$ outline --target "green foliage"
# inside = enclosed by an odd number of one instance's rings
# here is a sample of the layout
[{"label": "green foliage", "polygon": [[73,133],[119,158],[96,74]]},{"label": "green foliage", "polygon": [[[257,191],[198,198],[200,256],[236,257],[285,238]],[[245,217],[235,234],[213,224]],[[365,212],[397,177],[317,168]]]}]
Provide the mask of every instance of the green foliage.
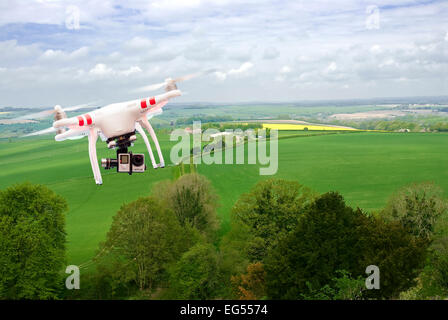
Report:
[{"label": "green foliage", "polygon": [[418,279],[417,285],[408,291],[401,294],[399,298],[406,299],[446,299],[448,296],[448,224],[447,222],[448,216],[444,214],[436,223],[432,242],[428,252],[426,264]]},{"label": "green foliage", "polygon": [[380,290],[368,290],[364,292],[363,297],[370,298],[396,298],[400,292],[409,288],[414,284],[414,280],[423,266],[425,258],[428,241],[420,237],[416,237],[411,234],[398,222],[387,223],[383,220],[367,216],[360,210],[354,210],[346,205],[343,199],[339,194],[331,192],[321,196],[307,208],[305,213],[300,219],[297,228],[270,250],[265,261],[267,291],[269,298],[280,299],[297,299],[311,297],[330,292],[320,289],[328,286],[334,288],[331,283],[338,270],[344,270],[352,275],[357,279],[361,276],[365,277],[365,268],[370,265],[379,266],[381,286]]},{"label": "green foliage", "polygon": [[164,207],[162,203],[153,197],[146,197],[123,206],[113,219],[112,225],[107,235],[107,239],[100,249],[105,252],[101,258],[103,272],[111,274],[111,278],[122,286],[132,281],[141,290],[147,289],[151,291],[155,286],[160,285],[165,278],[167,268],[176,261],[190,247],[198,241],[198,236],[190,227],[183,228],[172,211]]},{"label": "green foliage", "polygon": [[418,132],[422,129],[422,125],[417,122],[418,121],[412,120],[401,119],[399,120],[373,120],[357,121],[359,122],[353,121],[333,121],[334,124],[344,125],[364,130],[371,130],[392,131],[397,131],[401,129],[408,129],[413,132]]},{"label": "green foliage", "polygon": [[195,116],[184,118],[178,118],[176,121],[176,125],[192,125],[194,120],[195,121],[200,121],[203,123],[212,122],[216,122],[231,121],[234,119],[230,116],[224,116],[226,115],[220,116],[213,116],[199,115],[195,115]]},{"label": "green foliage", "polygon": [[307,188],[294,181],[290,181],[279,179],[270,179],[258,182],[249,193],[243,194],[233,207],[232,214],[236,222],[246,226],[252,237],[248,252],[251,261],[259,261],[263,260],[267,249],[279,239],[286,235],[297,225],[299,217],[306,205],[312,201],[314,194]]},{"label": "green foliage", "polygon": [[63,214],[68,208],[66,201],[45,186],[26,183],[8,188],[0,192],[0,299],[52,299],[57,298],[58,292],[64,285],[61,273],[65,264],[65,219]]},{"label": "green foliage", "polygon": [[433,236],[435,224],[439,217],[447,213],[448,207],[448,203],[443,197],[443,192],[441,188],[431,183],[420,183],[410,185],[402,188],[397,192],[391,196],[385,209],[381,212],[381,216],[388,221],[398,221],[414,235],[430,240]]},{"label": "green foliage", "polygon": [[155,197],[162,200],[165,206],[169,207],[175,214],[179,223],[183,226],[188,225],[198,230],[212,239],[219,226],[219,221],[216,214],[216,209],[218,205],[218,199],[208,179],[198,174],[193,173],[183,175],[178,179],[173,182],[162,182],[153,187]]},{"label": "green foliage", "polygon": [[333,278],[330,285],[328,284],[321,288],[317,290],[310,289],[310,293],[302,295],[304,300],[358,300],[362,299],[362,293],[366,290],[365,283],[365,279],[361,276],[355,279],[351,277],[350,273],[344,270],[340,270],[336,271],[339,276]]},{"label": "green foliage", "polygon": [[425,265],[426,253],[429,243],[426,239],[412,235],[399,222],[391,222],[387,223],[381,219],[375,219],[371,218],[367,227],[363,231],[359,241],[363,243],[362,258],[360,263],[364,268],[370,265],[376,265],[380,270],[380,290],[367,290],[364,297],[371,298],[389,299],[398,297],[400,292],[407,290],[415,285],[415,281],[419,273]]},{"label": "green foliage", "polygon": [[220,246],[220,254],[222,258],[220,265],[221,271],[225,280],[225,284],[227,292],[227,297],[233,296],[232,291],[234,291],[229,280],[234,276],[240,275],[246,272],[246,269],[250,262],[248,253],[252,245],[251,241],[255,238],[250,233],[249,228],[239,223],[233,223],[229,232],[221,239]]},{"label": "green foliage", "polygon": [[[341,192],[349,203],[358,205],[367,211],[380,210],[394,190],[413,181],[433,181],[448,191],[448,171],[441,170],[448,156],[446,145],[448,135],[444,133],[404,134],[363,132],[355,134],[338,134],[279,140],[279,169],[275,177],[300,181],[300,183],[320,192],[326,192],[330,182],[333,189]],[[99,242],[104,241],[113,216],[124,202],[130,202],[147,195],[149,190],[159,181],[173,178],[168,162],[166,169],[148,170],[142,174],[127,176],[110,172],[104,175],[104,183],[100,188],[94,184],[88,159],[85,154],[87,143],[85,139],[55,143],[51,135],[37,138],[18,139],[9,144],[6,140],[0,140],[0,190],[26,179],[34,183],[49,185],[58,194],[62,195],[71,206],[66,216],[67,248],[68,264],[80,265],[94,257]],[[216,210],[221,222],[219,237],[230,231],[230,214],[233,206],[242,193],[247,191],[260,180],[267,177],[260,176],[257,165],[243,164],[239,165],[198,165],[198,171],[209,179],[220,198],[220,207]],[[170,148],[176,143],[169,141],[169,137],[156,130],[165,159],[169,159]],[[143,140],[138,139],[132,151],[136,153],[146,153]],[[98,158],[111,157],[111,151],[106,148],[98,148]],[[239,110],[244,113],[245,108]]]},{"label": "green foliage", "polygon": [[446,238],[442,241],[438,241],[434,244],[431,247],[428,254],[428,258],[425,267],[419,276],[417,285],[401,295],[400,298],[405,299],[448,299],[448,242]]},{"label": "green foliage", "polygon": [[204,131],[208,129],[216,129],[220,131],[241,129],[243,131],[250,129],[262,129],[263,127],[262,123],[253,122],[251,123],[230,123],[232,122],[218,123],[214,122],[212,123],[206,123],[201,125],[202,130]]},{"label": "green foliage", "polygon": [[431,125],[430,128],[432,130],[434,130],[444,132],[448,131],[448,122],[438,122],[436,123]]},{"label": "green foliage", "polygon": [[328,284],[334,276],[337,270],[344,270],[356,275],[361,274],[360,253],[363,249],[359,240],[359,226],[367,217],[359,210],[355,211],[346,205],[343,199],[339,194],[331,192],[321,196],[309,206],[293,232],[292,232],[276,246],[270,250],[265,261],[267,291],[269,298],[280,299],[297,299]]},{"label": "green foliage", "polygon": [[218,255],[213,245],[205,243],[199,243],[184,253],[180,259],[170,271],[170,286],[171,298],[178,299],[209,299],[217,297],[222,283],[222,279],[220,279],[219,268]]}]

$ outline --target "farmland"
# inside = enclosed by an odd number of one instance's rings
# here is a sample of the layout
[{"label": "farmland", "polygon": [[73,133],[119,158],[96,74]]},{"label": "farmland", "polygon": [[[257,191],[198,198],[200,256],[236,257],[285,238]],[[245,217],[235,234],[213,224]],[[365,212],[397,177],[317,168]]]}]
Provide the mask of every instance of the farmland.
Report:
[{"label": "farmland", "polygon": [[[389,195],[400,186],[415,181],[434,181],[448,192],[448,133],[384,133],[363,132],[339,134],[308,136],[279,140],[279,165],[276,177],[295,180],[320,192],[339,190],[351,205],[373,212],[383,207]],[[49,136],[45,138],[19,139],[0,143],[0,189],[24,181],[45,184],[68,200],[69,210],[66,217],[68,238],[68,263],[77,264],[85,262],[93,257],[100,241],[104,240],[113,216],[122,204],[148,194],[155,182],[173,178],[173,170],[169,167],[131,176],[102,171],[104,184],[97,187],[93,180],[87,153],[87,139],[57,143]],[[224,165],[198,165],[198,171],[209,178],[220,197],[219,215],[222,221],[221,235],[229,229],[230,209],[242,192],[247,192],[256,182],[270,176],[259,176],[259,165]],[[159,139],[168,164],[170,148],[177,142],[171,142],[168,135],[160,135]],[[98,157],[109,157],[114,154],[98,143]],[[133,152],[144,152],[143,142],[139,137]]]},{"label": "farmland", "polygon": [[263,124],[263,128],[282,130],[282,131],[287,130],[285,131],[300,130],[321,131],[328,131],[328,130],[332,131],[336,130],[341,131],[356,131],[356,129],[344,127],[331,126],[307,124],[278,124],[271,123],[267,124]]}]

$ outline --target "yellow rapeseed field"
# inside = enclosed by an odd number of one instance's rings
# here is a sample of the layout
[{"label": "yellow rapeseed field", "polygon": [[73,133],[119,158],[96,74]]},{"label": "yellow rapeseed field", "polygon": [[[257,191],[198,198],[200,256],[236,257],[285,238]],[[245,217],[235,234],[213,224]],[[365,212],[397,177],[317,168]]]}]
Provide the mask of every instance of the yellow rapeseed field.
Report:
[{"label": "yellow rapeseed field", "polygon": [[308,130],[313,131],[323,131],[327,130],[336,131],[358,131],[358,129],[334,126],[316,125],[312,125],[290,124],[284,124],[266,123],[268,124],[263,124],[263,128],[275,129],[280,130],[305,130],[305,128],[308,128]]}]

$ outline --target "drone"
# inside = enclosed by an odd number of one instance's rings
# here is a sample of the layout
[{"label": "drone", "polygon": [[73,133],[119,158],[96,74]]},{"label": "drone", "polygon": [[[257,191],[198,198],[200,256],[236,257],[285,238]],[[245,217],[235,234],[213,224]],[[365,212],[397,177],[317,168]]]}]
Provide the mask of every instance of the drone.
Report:
[{"label": "drone", "polygon": [[[101,160],[101,166],[105,169],[117,168],[117,172],[132,174],[134,172],[144,172],[146,168],[144,154],[134,154],[128,150],[136,140],[136,131],[142,136],[154,169],[165,167],[165,163],[156,134],[149,121],[153,117],[162,113],[162,109],[170,99],[181,96],[181,92],[175,83],[193,78],[205,72],[201,72],[174,79],[168,78],[164,82],[142,88],[146,90],[155,90],[165,87],[165,93],[159,95],[123,102],[110,104],[78,116],[68,118],[66,112],[82,109],[90,106],[82,105],[63,109],[61,106],[57,105],[51,110],[40,112],[38,116],[54,114],[54,121],[52,127],[26,135],[31,136],[52,133],[56,133],[55,140],[59,141],[79,139],[88,136],[88,148],[90,161],[96,185],[102,185],[102,178],[97,158],[96,145],[99,136],[106,143],[109,149],[116,149],[117,158],[113,159],[109,158]],[[157,150],[159,163],[156,163],[149,140],[143,128],[149,133]],[[34,114],[27,118],[37,118]]]}]

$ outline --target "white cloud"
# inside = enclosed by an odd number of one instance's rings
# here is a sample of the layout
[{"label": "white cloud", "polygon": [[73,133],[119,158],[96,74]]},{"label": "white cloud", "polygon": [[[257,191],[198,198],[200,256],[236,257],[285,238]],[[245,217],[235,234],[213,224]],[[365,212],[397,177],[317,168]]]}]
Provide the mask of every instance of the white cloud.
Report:
[{"label": "white cloud", "polygon": [[201,0],[158,0],[151,3],[151,7],[172,10],[177,10],[185,8],[192,8],[197,7],[201,4]]},{"label": "white cloud", "polygon": [[141,68],[137,66],[133,66],[127,69],[119,71],[115,70],[112,68],[103,63],[98,63],[100,64],[96,64],[93,68],[89,70],[89,74],[102,77],[103,76],[110,76],[114,75],[123,76],[128,76],[142,72]]},{"label": "white cloud", "polygon": [[235,74],[240,74],[245,73],[249,70],[254,66],[253,63],[249,62],[245,62],[238,68],[237,69],[233,69],[229,70],[228,74],[230,75]]},{"label": "white cloud", "polygon": [[263,58],[267,60],[270,60],[278,58],[280,55],[280,54],[279,50],[274,47],[269,47],[264,50]]},{"label": "white cloud", "polygon": [[137,36],[138,37],[134,37],[130,40],[125,43],[125,47],[130,50],[138,50],[149,49],[152,47],[153,43],[151,40],[146,38]]},{"label": "white cloud", "polygon": [[43,60],[55,62],[60,61],[68,62],[66,61],[71,60],[82,59],[88,57],[89,49],[88,47],[82,47],[80,48],[75,50],[71,52],[67,52],[60,50],[47,49],[41,54],[40,59]]},{"label": "white cloud", "polygon": [[382,49],[380,45],[374,44],[376,45],[374,45],[370,48],[370,52],[374,54],[377,54],[382,52]]},{"label": "white cloud", "polygon": [[215,74],[219,80],[225,80],[227,77],[227,73],[219,71],[216,71]]},{"label": "white cloud", "polygon": [[226,80],[228,76],[235,75],[241,75],[245,74],[254,66],[253,63],[249,62],[245,62],[238,68],[233,68],[226,72],[221,70],[219,71],[214,72],[215,76],[220,80]]},{"label": "white cloud", "polygon": [[94,68],[93,68],[88,72],[92,75],[99,76],[102,76],[111,75],[115,73],[113,69],[109,67],[102,63],[98,63],[100,64],[96,64]]},{"label": "white cloud", "polygon": [[[13,2],[0,2],[0,32],[5,40],[0,42],[0,105],[23,105],[40,106],[51,102],[58,94],[70,104],[83,103],[76,98],[102,95],[108,99],[133,99],[129,89],[163,81],[168,76],[172,77],[216,67],[215,77],[203,77],[178,85],[192,94],[178,101],[268,100],[277,96],[292,100],[321,98],[323,91],[326,98],[369,97],[373,96],[440,95],[445,94],[448,65],[448,22],[446,18],[448,2],[437,1],[425,3],[409,0],[381,0],[374,2],[380,10],[380,29],[365,29],[366,8],[369,3],[352,0],[331,1],[325,0],[306,1],[240,0],[192,0],[145,1],[133,0],[119,4],[115,0],[89,1],[73,0],[69,4],[79,8],[80,29],[68,30],[65,26],[68,4],[62,1],[39,1],[17,0]],[[277,87],[270,87],[273,79],[283,83]],[[26,97],[19,93],[27,91]]]},{"label": "white cloud", "polygon": [[336,71],[337,69],[337,65],[333,60],[326,68],[324,71],[324,73],[331,73]]},{"label": "white cloud", "polygon": [[121,72],[123,75],[128,76],[133,74],[142,72],[141,68],[137,66],[133,66],[128,69]]},{"label": "white cloud", "polygon": [[286,65],[282,67],[280,71],[280,73],[284,74],[291,73],[292,70],[291,69],[289,66]]}]

